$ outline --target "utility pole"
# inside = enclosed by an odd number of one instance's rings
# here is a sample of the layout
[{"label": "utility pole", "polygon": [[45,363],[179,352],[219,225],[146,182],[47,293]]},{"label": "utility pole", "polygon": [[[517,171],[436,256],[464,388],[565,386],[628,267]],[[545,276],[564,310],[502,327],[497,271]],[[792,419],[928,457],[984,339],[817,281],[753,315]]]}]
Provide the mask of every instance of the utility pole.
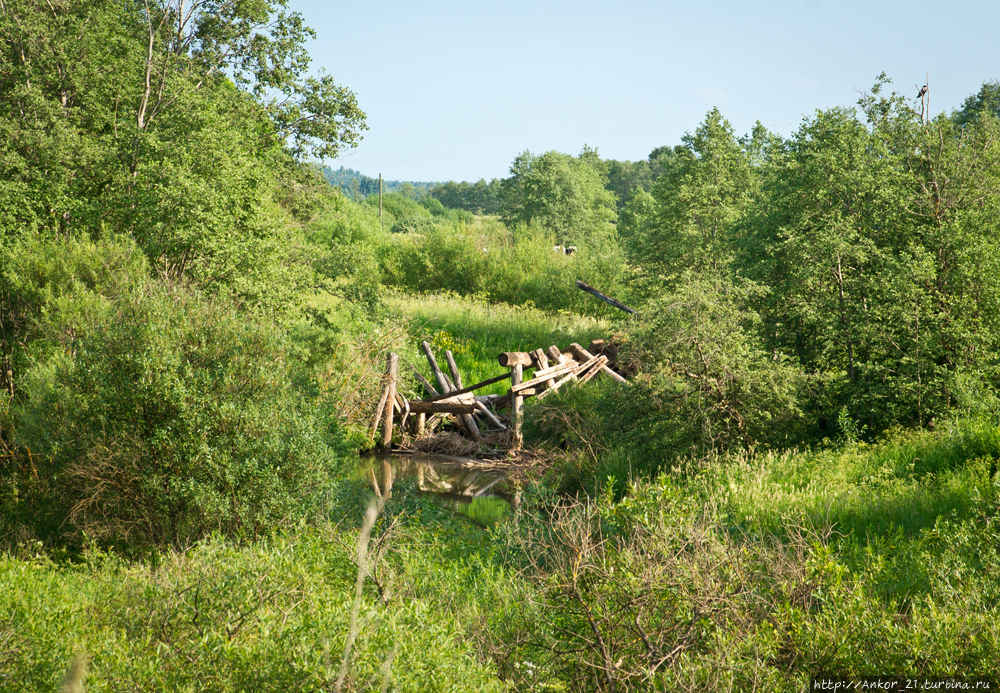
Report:
[{"label": "utility pole", "polygon": [[379,177],[379,209],[380,229],[384,228],[382,218],[383,214],[382,199],[382,175],[380,172]]}]

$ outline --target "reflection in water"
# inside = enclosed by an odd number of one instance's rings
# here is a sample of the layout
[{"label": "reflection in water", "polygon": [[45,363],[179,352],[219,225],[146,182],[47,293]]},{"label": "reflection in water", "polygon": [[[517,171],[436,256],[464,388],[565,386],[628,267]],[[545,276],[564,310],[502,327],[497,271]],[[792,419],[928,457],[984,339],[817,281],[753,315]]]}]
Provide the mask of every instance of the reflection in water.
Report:
[{"label": "reflection in water", "polygon": [[418,488],[422,491],[434,493],[454,502],[459,512],[482,524],[492,524],[511,512],[507,501],[495,495],[489,494],[504,478],[500,472],[467,466],[467,461],[454,457],[438,455],[421,455],[415,454],[371,458],[362,464],[367,466],[366,473],[375,493],[386,499],[390,496],[394,479],[400,477],[411,477],[416,479]]}]

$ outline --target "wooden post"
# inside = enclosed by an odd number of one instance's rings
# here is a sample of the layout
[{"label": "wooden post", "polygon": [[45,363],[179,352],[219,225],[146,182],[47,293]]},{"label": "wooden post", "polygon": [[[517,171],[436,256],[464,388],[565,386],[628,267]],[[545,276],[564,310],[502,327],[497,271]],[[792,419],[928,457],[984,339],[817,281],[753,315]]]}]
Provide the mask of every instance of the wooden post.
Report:
[{"label": "wooden post", "polygon": [[384,228],[383,227],[383,217],[382,180],[382,175],[383,174],[379,173],[379,211],[380,229]]},{"label": "wooden post", "polygon": [[390,404],[395,402],[396,390],[396,385],[398,374],[398,356],[394,353],[390,353],[388,357],[387,378],[387,402],[385,407],[381,442],[379,447],[382,452],[389,452],[391,449],[393,426],[393,421],[394,407]]},{"label": "wooden post", "polygon": [[[524,399],[521,395],[512,392],[512,406],[513,426],[512,449],[521,449],[523,442],[522,425],[523,403]],[[513,388],[521,384],[523,373],[523,365],[518,363],[511,369],[511,387]]]}]

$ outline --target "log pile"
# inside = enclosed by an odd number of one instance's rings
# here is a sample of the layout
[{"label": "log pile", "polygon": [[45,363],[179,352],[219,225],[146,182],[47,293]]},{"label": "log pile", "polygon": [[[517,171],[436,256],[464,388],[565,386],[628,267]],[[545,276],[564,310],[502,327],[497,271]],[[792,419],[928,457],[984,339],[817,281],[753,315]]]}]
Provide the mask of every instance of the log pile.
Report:
[{"label": "log pile", "polygon": [[[397,392],[398,374],[398,359],[395,353],[389,355],[383,392],[371,434],[373,438],[381,423],[380,451],[390,451],[396,420],[400,432],[407,431],[415,438],[421,437],[438,425],[451,422],[467,437],[474,441],[482,440],[484,430],[509,434],[510,448],[519,449],[522,444],[523,402],[528,397],[543,398],[569,384],[578,386],[602,374],[620,383],[628,382],[614,367],[613,357],[603,340],[594,340],[588,350],[575,342],[564,351],[554,345],[529,352],[505,352],[498,355],[498,363],[509,372],[465,387],[451,351],[444,352],[448,373],[443,372],[428,342],[422,342],[421,347],[436,382],[436,387],[414,368],[415,376],[428,395],[424,398],[408,400]],[[503,395],[475,396],[475,391],[502,381],[510,381],[508,392]]]}]

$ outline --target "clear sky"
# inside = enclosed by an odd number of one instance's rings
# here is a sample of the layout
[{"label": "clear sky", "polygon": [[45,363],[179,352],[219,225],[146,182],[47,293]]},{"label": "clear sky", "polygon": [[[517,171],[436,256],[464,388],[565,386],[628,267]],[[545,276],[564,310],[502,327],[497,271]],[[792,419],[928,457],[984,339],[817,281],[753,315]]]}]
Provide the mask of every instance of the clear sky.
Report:
[{"label": "clear sky", "polygon": [[1000,0],[948,2],[864,0],[805,0],[685,2],[559,2],[543,0],[332,3],[328,0],[290,0],[290,9],[300,12],[319,35],[310,47],[314,68],[323,68],[356,93],[370,128],[360,146],[330,164],[398,180],[437,181],[505,177],[511,160],[523,150],[578,153],[584,144],[597,148],[603,158],[642,160],[657,146],[678,144],[684,133],[695,129],[711,106],[718,106],[740,134],[748,132],[756,121],[786,136],[796,130],[805,114],[837,106],[851,106],[884,70],[900,92],[913,97],[929,72],[932,112],[952,111],[987,80],[1000,78]]}]

